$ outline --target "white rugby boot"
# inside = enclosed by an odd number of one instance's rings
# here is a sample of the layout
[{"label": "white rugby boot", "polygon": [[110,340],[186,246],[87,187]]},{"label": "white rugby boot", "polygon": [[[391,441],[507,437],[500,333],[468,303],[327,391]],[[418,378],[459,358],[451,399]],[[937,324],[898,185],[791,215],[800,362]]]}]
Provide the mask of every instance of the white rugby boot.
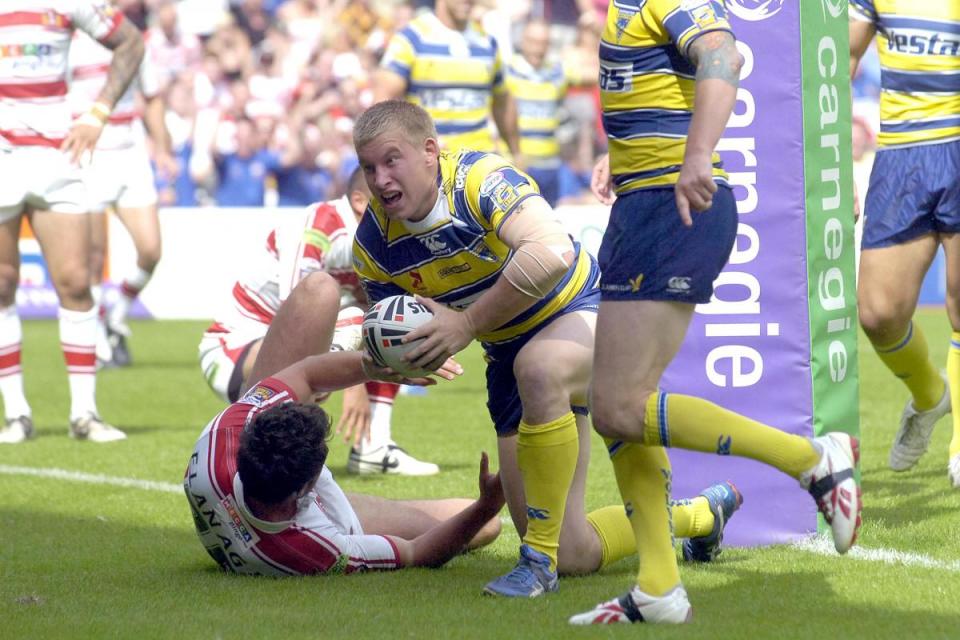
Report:
[{"label": "white rugby boot", "polygon": [[76,439],[99,443],[109,442],[122,440],[127,438],[127,435],[122,431],[103,421],[97,414],[90,412],[83,416],[71,420],[69,430],[71,437]]},{"label": "white rugby boot", "polygon": [[414,476],[429,476],[439,473],[439,468],[436,464],[418,460],[410,455],[403,449],[394,443],[390,443],[362,454],[355,448],[351,449],[348,460],[347,469],[348,473],[359,475],[384,474]]},{"label": "white rugby boot", "polygon": [[939,419],[951,412],[951,403],[948,382],[944,376],[944,392],[939,402],[933,408],[921,412],[916,409],[912,400],[908,401],[901,416],[900,425],[889,454],[889,467],[895,471],[905,471],[913,467],[927,450],[935,425]]},{"label": "white rugby boot", "polygon": [[835,548],[839,554],[846,553],[854,543],[861,525],[862,497],[860,484],[855,475],[855,468],[859,458],[859,444],[857,439],[845,433],[832,432],[812,440],[821,453],[820,461],[811,469],[801,475],[800,483],[816,501],[819,510],[831,527]]},{"label": "white rugby boot", "polygon": [[31,417],[25,415],[14,418],[7,419],[4,427],[0,429],[0,444],[15,444],[23,442],[34,436],[34,429]]},{"label": "white rugby boot", "polygon": [[662,597],[654,597],[640,591],[639,587],[635,586],[624,595],[598,605],[592,610],[572,616],[569,620],[570,625],[580,625],[634,623],[660,623],[679,624],[691,621],[693,612],[684,588],[679,585]]},{"label": "white rugby boot", "polygon": [[960,489],[960,452],[950,458],[948,466],[948,476],[954,488]]}]

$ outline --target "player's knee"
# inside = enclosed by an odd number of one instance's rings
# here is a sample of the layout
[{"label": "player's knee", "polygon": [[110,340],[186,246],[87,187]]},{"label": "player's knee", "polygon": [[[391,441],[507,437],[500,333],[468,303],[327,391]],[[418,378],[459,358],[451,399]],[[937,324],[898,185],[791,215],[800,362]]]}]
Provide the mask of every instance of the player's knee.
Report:
[{"label": "player's knee", "polygon": [[78,266],[73,269],[66,269],[52,278],[54,286],[61,300],[65,307],[71,308],[71,304],[83,306],[90,296],[91,273],[89,269]]},{"label": "player's knee", "polygon": [[0,264],[0,306],[4,307],[8,307],[14,304],[16,292],[19,280],[19,270],[15,265],[5,264]]},{"label": "player's knee", "polygon": [[339,287],[337,283],[329,274],[322,272],[313,272],[308,275],[295,286],[291,296],[304,297],[316,304],[323,302],[329,302],[329,299],[336,299],[339,305]]},{"label": "player's knee", "polygon": [[566,387],[564,375],[554,363],[545,361],[541,358],[528,358],[523,360],[519,359],[515,362],[514,371],[519,391],[526,413],[538,413],[537,407],[546,412],[550,412],[551,407],[558,404],[569,403],[570,394]]},{"label": "player's knee", "polygon": [[631,439],[642,438],[645,413],[646,402],[651,392],[642,391],[631,393],[624,397],[602,392],[594,389],[591,395],[591,412],[594,429],[603,437],[613,439]]},{"label": "player's knee", "polygon": [[896,305],[890,302],[867,300],[863,300],[858,307],[859,321],[861,326],[870,339],[875,342],[885,342],[899,338],[910,320],[910,309],[898,309]]}]

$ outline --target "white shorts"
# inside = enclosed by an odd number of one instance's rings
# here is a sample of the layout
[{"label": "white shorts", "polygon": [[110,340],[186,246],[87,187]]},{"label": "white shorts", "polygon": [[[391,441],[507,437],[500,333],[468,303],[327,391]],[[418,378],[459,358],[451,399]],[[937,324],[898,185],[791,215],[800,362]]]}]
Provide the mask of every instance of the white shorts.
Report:
[{"label": "white shorts", "polygon": [[242,357],[246,355],[251,344],[263,338],[264,333],[244,332],[234,331],[226,333],[205,333],[199,345],[199,359],[202,372],[210,388],[225,402],[234,402],[241,389],[239,388],[242,383],[242,372],[237,369]]},{"label": "white shorts", "polygon": [[117,208],[140,208],[154,206],[158,201],[153,172],[146,147],[142,140],[138,140],[132,146],[119,149],[97,149],[93,155],[91,164],[84,169],[83,177],[87,185],[90,200],[89,209],[95,212],[105,211],[111,205]]},{"label": "white shorts", "polygon": [[87,190],[82,178],[81,170],[70,162],[67,155],[55,148],[40,146],[24,146],[0,149],[0,223],[8,221],[29,209],[71,214],[84,214],[89,212]]}]

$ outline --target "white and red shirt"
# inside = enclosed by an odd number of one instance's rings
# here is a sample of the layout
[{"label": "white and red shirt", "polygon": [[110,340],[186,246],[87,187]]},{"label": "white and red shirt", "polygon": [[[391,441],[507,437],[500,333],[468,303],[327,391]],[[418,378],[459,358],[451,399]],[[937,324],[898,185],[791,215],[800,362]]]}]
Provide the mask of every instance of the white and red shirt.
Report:
[{"label": "white and red shirt", "polygon": [[59,147],[69,131],[72,121],[67,99],[68,54],[74,30],[81,30],[103,43],[123,22],[123,14],[111,6],[108,0],[3,0],[0,4],[0,146],[39,146]]},{"label": "white and red shirt", "polygon": [[[73,117],[77,117],[90,109],[105,85],[113,55],[112,51],[84,33],[75,32],[69,55],[69,86],[68,99]],[[143,132],[139,125],[141,116],[136,96],[137,91],[147,98],[157,95],[161,89],[156,69],[150,59],[145,56],[136,76],[116,104],[97,143],[97,149],[121,149],[133,146]]]},{"label": "white and red shirt", "polygon": [[341,286],[341,308],[357,305],[363,294],[352,264],[352,245],[357,223],[347,197],[338,200],[312,205],[300,216],[274,229],[268,236],[262,252],[252,258],[253,264],[248,276],[234,283],[232,294],[232,304],[228,312],[222,315],[207,329],[206,336],[237,332],[253,340],[265,335],[280,306],[299,282],[312,272],[321,271],[328,272]]},{"label": "white and red shirt", "polygon": [[226,570],[246,574],[278,576],[326,573],[349,573],[372,569],[384,570],[401,568],[399,552],[393,541],[384,536],[363,534],[359,521],[349,502],[326,467],[310,493],[299,502],[299,509],[293,520],[278,522],[261,520],[253,515],[245,503],[236,461],[240,438],[245,425],[259,413],[282,403],[298,401],[293,391],[277,379],[267,378],[252,389],[239,401],[222,412],[207,425],[197,442],[185,473],[184,486],[193,514],[197,533],[209,554]]}]

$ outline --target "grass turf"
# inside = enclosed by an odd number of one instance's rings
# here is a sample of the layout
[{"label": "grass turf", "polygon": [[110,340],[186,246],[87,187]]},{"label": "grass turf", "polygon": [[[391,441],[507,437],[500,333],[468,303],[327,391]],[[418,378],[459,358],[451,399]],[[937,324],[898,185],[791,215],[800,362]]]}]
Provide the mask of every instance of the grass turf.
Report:
[{"label": "grass turf", "polygon": [[[217,570],[196,539],[185,499],[175,493],[0,473],[0,637],[141,638],[167,637],[520,638],[607,636],[626,633],[660,637],[742,638],[747,637],[958,637],[960,627],[960,492],[948,488],[945,470],[950,421],[945,419],[936,430],[930,452],[911,473],[895,474],[886,468],[886,456],[907,393],[866,347],[861,358],[865,510],[860,547],[921,554],[940,563],[940,567],[818,555],[787,546],[728,550],[714,565],[681,567],[695,610],[694,624],[681,628],[647,627],[584,630],[567,627],[565,618],[623,591],[632,579],[636,560],[624,561],[594,576],[563,580],[560,593],[529,602],[480,597],[482,584],[513,566],[518,540],[510,525],[491,547],[456,559],[443,569],[285,580],[225,576]],[[62,469],[171,483],[180,482],[189,451],[203,426],[221,407],[201,378],[194,348],[205,325],[187,322],[134,323],[134,368],[101,372],[98,401],[105,417],[128,432],[130,440],[100,446],[67,439],[68,393],[54,322],[27,322],[25,327],[24,366],[39,437],[25,445],[0,447],[0,465]],[[483,404],[482,361],[475,347],[462,357],[468,374],[454,385],[430,389],[426,396],[397,398],[394,436],[415,454],[440,464],[444,473],[434,478],[355,478],[345,474],[347,447],[338,441],[333,444],[329,463],[345,490],[400,498],[475,495],[478,451],[496,449]],[[617,501],[616,484],[597,438],[587,498],[590,509]],[[941,312],[925,311],[919,315],[937,362],[945,362],[949,328]]]}]

